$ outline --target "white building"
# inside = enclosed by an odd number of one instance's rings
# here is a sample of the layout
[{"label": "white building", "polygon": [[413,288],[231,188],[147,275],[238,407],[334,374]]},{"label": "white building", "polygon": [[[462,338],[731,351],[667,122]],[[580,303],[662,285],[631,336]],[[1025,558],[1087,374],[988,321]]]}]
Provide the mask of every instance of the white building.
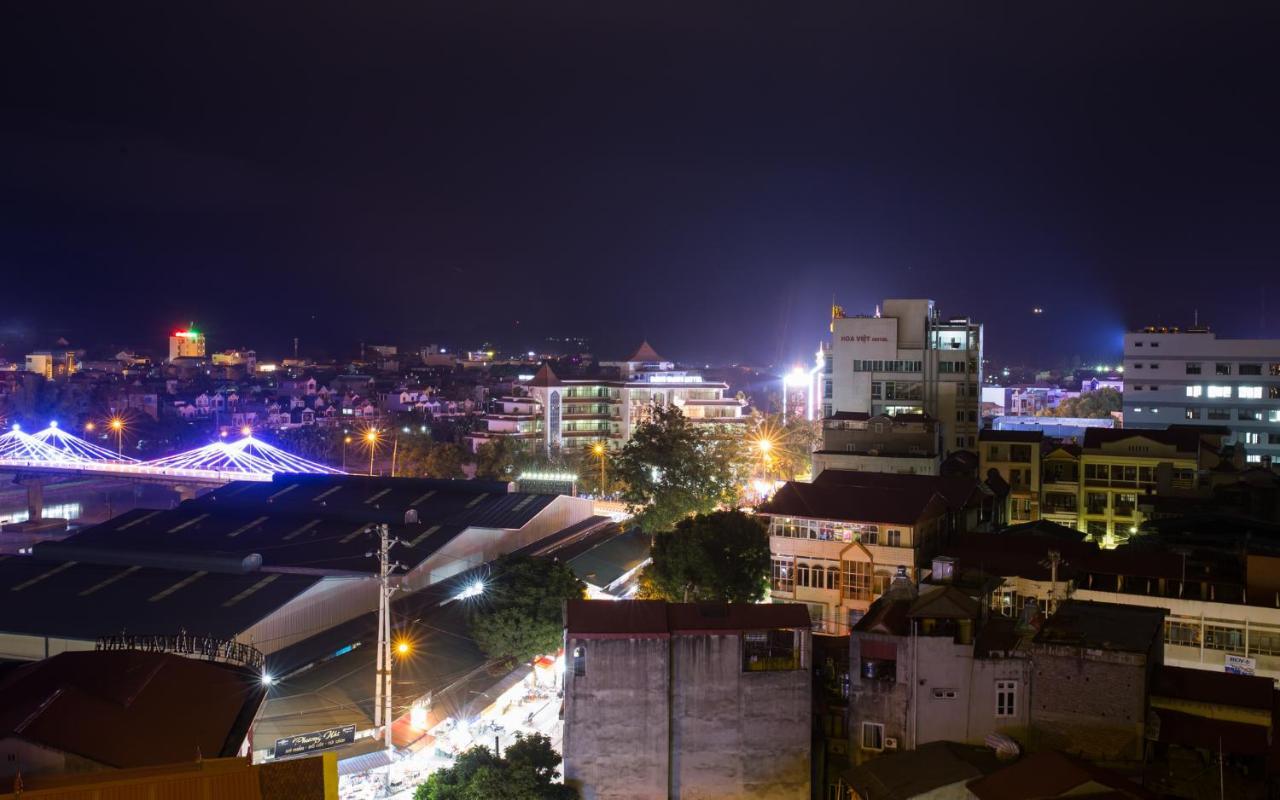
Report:
[{"label": "white building", "polygon": [[602,364],[619,368],[619,378],[562,379],[545,363],[534,377],[519,385],[512,396],[495,398],[493,410],[483,416],[485,427],[467,438],[473,450],[484,442],[503,437],[534,442],[545,448],[579,449],[600,442],[611,448],[621,447],[630,437],[634,426],[643,420],[652,404],[677,406],[689,420],[699,425],[746,424],[745,402],[735,397],[726,397],[727,383],[705,381],[699,373],[679,369],[661,357],[645,342],[627,361]]},{"label": "white building", "polygon": [[1230,441],[1244,446],[1247,462],[1259,463],[1269,456],[1274,463],[1280,455],[1280,340],[1222,340],[1206,329],[1188,329],[1147,328],[1124,336],[1124,366],[1127,386],[1123,406],[1125,428],[1164,428],[1172,424],[1226,427],[1232,432]]},{"label": "white building", "polygon": [[838,412],[860,412],[874,415],[925,414],[939,421],[945,451],[975,448],[980,422],[979,414],[982,379],[982,325],[967,318],[943,319],[931,299],[890,300],[873,316],[846,316],[837,308],[833,316],[831,341],[823,347],[822,410],[824,418]]}]

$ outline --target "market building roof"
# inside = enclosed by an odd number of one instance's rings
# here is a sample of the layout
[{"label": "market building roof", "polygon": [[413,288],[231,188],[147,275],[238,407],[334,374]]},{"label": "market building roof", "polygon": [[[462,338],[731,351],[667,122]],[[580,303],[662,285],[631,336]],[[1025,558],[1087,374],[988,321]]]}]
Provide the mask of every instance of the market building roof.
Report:
[{"label": "market building roof", "polygon": [[743,603],[669,603],[659,600],[631,600],[619,601],[571,600],[566,603],[565,626],[569,635],[578,638],[663,637],[675,634],[723,633],[782,628],[809,628],[811,623],[807,608],[801,604],[779,603],[765,604]]}]

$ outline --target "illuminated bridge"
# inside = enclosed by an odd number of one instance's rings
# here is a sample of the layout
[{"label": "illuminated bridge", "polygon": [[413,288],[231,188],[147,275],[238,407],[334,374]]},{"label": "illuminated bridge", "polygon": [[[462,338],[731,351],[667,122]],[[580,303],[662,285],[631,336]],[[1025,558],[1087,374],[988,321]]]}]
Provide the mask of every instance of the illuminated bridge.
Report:
[{"label": "illuminated bridge", "polygon": [[17,473],[16,482],[27,486],[31,519],[39,519],[42,503],[40,488],[48,477],[65,476],[121,478],[171,484],[183,499],[194,496],[196,488],[220,485],[233,481],[270,481],[277,473],[344,474],[340,470],[300,458],[248,435],[232,442],[220,441],[182,453],[150,461],[138,461],[74,436],[52,424],[35,434],[27,434],[17,425],[0,437],[0,471]]}]

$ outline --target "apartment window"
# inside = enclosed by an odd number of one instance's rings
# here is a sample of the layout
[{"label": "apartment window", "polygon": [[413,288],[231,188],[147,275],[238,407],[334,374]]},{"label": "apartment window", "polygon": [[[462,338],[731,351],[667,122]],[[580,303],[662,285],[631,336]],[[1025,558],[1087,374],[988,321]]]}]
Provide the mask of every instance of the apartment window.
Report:
[{"label": "apartment window", "polygon": [[856,599],[871,599],[872,565],[868,562],[844,561],[844,591],[846,597]]},{"label": "apartment window", "polygon": [[1202,373],[1202,366],[1200,362],[1187,362],[1185,365],[1185,373],[1189,375],[1198,375]]},{"label": "apartment window", "polygon": [[774,591],[787,592],[794,592],[794,577],[791,562],[786,559],[780,559],[776,558],[772,560],[772,588]]},{"label": "apartment window", "polygon": [[1115,516],[1122,517],[1131,517],[1136,507],[1136,501],[1137,495],[1133,493],[1121,493],[1116,495],[1114,510]]},{"label": "apartment window", "polygon": [[1143,412],[1143,408],[1141,407],[1135,407],[1132,409],[1134,413],[1141,413]]},{"label": "apartment window", "polygon": [[1241,399],[1262,399],[1262,386],[1240,386],[1238,389],[1238,397]]},{"label": "apartment window", "polygon": [[[835,566],[830,566],[826,568],[826,584],[825,588],[828,590],[838,590],[839,586],[839,569]],[[817,581],[815,574],[815,585]]]},{"label": "apartment window", "polygon": [[1231,420],[1231,410],[1228,408],[1211,408],[1213,407],[1207,409],[1206,418],[1210,420]]},{"label": "apartment window", "polygon": [[1135,347],[1141,347],[1143,346],[1143,342],[1139,341],[1135,341],[1134,344]]},{"label": "apartment window", "polygon": [[1273,384],[1268,386],[1268,399],[1280,399],[1280,385]]},{"label": "apartment window", "polygon": [[1186,397],[1200,398],[1203,394],[1203,387],[1198,385],[1186,386]]},{"label": "apartment window", "polygon": [[862,749],[869,750],[879,751],[883,750],[884,736],[884,725],[880,723],[866,722],[862,722]]},{"label": "apartment window", "polygon": [[1133,389],[1136,391],[1140,391],[1143,389],[1142,385],[1134,385]]},{"label": "apartment window", "polygon": [[1243,638],[1242,631],[1238,628],[1229,627],[1207,623],[1204,627],[1204,648],[1243,654]]},{"label": "apartment window", "polygon": [[965,422],[965,414],[963,410],[961,410],[956,412],[956,422]]},{"label": "apartment window", "polygon": [[1133,366],[1136,369],[1141,369],[1143,368],[1143,364],[1139,362],[1140,363],[1134,363]]},{"label": "apartment window", "polygon": [[1150,363],[1149,366],[1150,369],[1157,369],[1159,368],[1159,364],[1157,363]]},{"label": "apartment window", "polygon": [[1280,363],[1270,363],[1268,373],[1272,376],[1280,376]]},{"label": "apartment window", "polygon": [[891,529],[886,532],[886,545],[894,547],[902,547],[901,530]]},{"label": "apartment window", "polygon": [[1262,374],[1262,365],[1259,363],[1242,363],[1238,365],[1238,374],[1243,375],[1258,376]]},{"label": "apartment window", "polygon": [[1249,640],[1249,654],[1274,655],[1280,654],[1280,633],[1260,630],[1256,627],[1251,629]]},{"label": "apartment window", "polygon": [[1167,620],[1165,624],[1165,643],[1173,645],[1198,647],[1200,638],[1199,633],[1199,627],[1198,623],[1173,620]]},{"label": "apartment window", "polygon": [[1159,342],[1153,340],[1149,345],[1153,348],[1160,347]]},{"label": "apartment window", "polygon": [[743,632],[742,672],[782,671],[800,669],[799,651],[796,646],[796,632],[790,629],[773,629],[775,630]]},{"label": "apartment window", "polygon": [[1280,434],[1270,433],[1268,436],[1268,444],[1275,445],[1280,445]]},{"label": "apartment window", "polygon": [[586,673],[586,654],[585,647],[581,646],[577,646],[573,651],[573,673],[575,677],[584,677]]},{"label": "apartment window", "polygon": [[800,561],[796,566],[795,579],[796,584],[801,587],[810,587],[810,568],[808,564]]},{"label": "apartment window", "polygon": [[1086,510],[1088,514],[1100,515],[1106,513],[1108,504],[1108,494],[1104,492],[1088,492],[1086,498]]},{"label": "apartment window", "polygon": [[1232,396],[1232,387],[1228,385],[1208,385],[1208,397],[1212,399],[1229,398]]},{"label": "apartment window", "polygon": [[1099,521],[1091,521],[1086,523],[1086,532],[1093,541],[1099,541],[1108,534],[1108,523]]},{"label": "apartment window", "polygon": [[1246,463],[1261,463],[1263,457],[1259,454],[1252,454],[1246,456]]},{"label": "apartment window", "polygon": [[1263,409],[1238,408],[1237,411],[1237,419],[1244,421],[1263,421]]},{"label": "apartment window", "polygon": [[883,384],[880,382],[872,382],[871,387],[871,399],[883,399]]},{"label": "apartment window", "polygon": [[1219,362],[1215,364],[1215,375],[1227,376],[1232,374],[1232,367],[1230,363],[1225,363]]},{"label": "apartment window", "polygon": [[996,681],[996,716],[1005,718],[1015,716],[1016,710],[1017,681]]},{"label": "apartment window", "polygon": [[1244,432],[1239,434],[1241,442],[1245,444],[1260,444],[1260,434],[1256,432]]},{"label": "apartment window", "polygon": [[933,691],[933,695],[935,699],[955,699],[957,696],[957,690],[953,688],[935,688]]},{"label": "apartment window", "polygon": [[1190,420],[1199,419],[1199,411],[1197,408],[1187,407],[1185,410],[1185,418]]}]

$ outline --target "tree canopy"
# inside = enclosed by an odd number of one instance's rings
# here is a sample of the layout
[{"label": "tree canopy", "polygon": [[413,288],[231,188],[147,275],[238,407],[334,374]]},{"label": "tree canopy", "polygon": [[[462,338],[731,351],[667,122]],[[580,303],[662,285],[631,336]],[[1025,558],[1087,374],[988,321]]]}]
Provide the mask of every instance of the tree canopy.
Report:
[{"label": "tree canopy", "polygon": [[490,658],[513,665],[560,649],[563,638],[562,605],[566,599],[579,599],[585,596],[585,586],[566,565],[549,559],[507,555],[495,563],[493,576],[486,583],[486,591],[475,600],[470,622],[472,635]]},{"label": "tree canopy", "polygon": [[733,510],[702,514],[681,520],[672,530],[656,534],[652,551],[652,563],[641,573],[641,596],[678,602],[695,601],[757,602],[765,596],[771,562],[768,534],[765,526],[758,518]]},{"label": "tree canopy", "polygon": [[434,772],[415,791],[414,800],[490,800],[495,797],[510,800],[574,800],[580,796],[575,789],[554,782],[559,776],[560,755],[552,749],[550,739],[542,734],[524,735],[517,732],[515,743],[508,746],[504,754],[498,755],[485,746],[476,746],[460,754],[452,766]]},{"label": "tree canopy", "polygon": [[770,479],[793,480],[810,472],[812,468],[812,454],[821,442],[820,423],[794,415],[755,415],[749,428],[740,441],[745,451],[743,458],[749,463],[754,463],[753,472],[764,472]]},{"label": "tree canopy", "polygon": [[649,533],[672,528],[681,519],[695,513],[707,513],[722,505],[736,503],[741,478],[741,447],[734,437],[718,438],[695,427],[676,406],[652,405],[649,418],[635,426],[631,438],[613,459],[612,472],[622,485],[622,496],[640,526]]},{"label": "tree canopy", "polygon": [[1107,418],[1113,412],[1122,410],[1123,394],[1108,386],[1093,391],[1083,393],[1078,396],[1065,399],[1054,409],[1045,409],[1039,412],[1039,416],[1046,416],[1080,418]]}]

